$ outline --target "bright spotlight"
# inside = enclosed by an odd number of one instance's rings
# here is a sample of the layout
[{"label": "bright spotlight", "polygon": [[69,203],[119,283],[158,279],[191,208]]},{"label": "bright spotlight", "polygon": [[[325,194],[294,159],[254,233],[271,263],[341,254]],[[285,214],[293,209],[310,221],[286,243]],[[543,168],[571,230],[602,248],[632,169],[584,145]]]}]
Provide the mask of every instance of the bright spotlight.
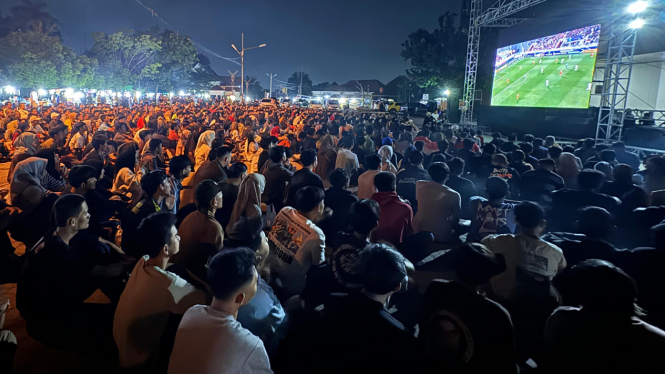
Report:
[{"label": "bright spotlight", "polygon": [[79,100],[79,101],[84,97],[84,93],[79,91],[78,91],[73,94],[74,99]]},{"label": "bright spotlight", "polygon": [[641,0],[633,3],[627,8],[627,12],[633,14],[641,13],[641,12],[645,11],[648,6],[649,5],[647,1],[643,1]]},{"label": "bright spotlight", "polygon": [[141,97],[142,93],[140,91],[136,91],[135,93],[136,99],[139,99]]},{"label": "bright spotlight", "polygon": [[185,94],[185,92],[183,91],[179,91],[179,96],[184,96]]},{"label": "bright spotlight", "polygon": [[645,23],[645,20],[643,19],[637,18],[639,19],[636,19],[629,24],[629,28],[634,29],[639,29],[643,27]]},{"label": "bright spotlight", "polygon": [[44,96],[47,95],[47,91],[43,89],[39,89],[38,92],[38,93],[40,96]]},{"label": "bright spotlight", "polygon": [[450,90],[447,89],[443,92],[444,96],[449,96],[450,94]]},{"label": "bright spotlight", "polygon": [[236,96],[234,95],[232,95],[229,97],[231,101],[235,101],[236,100]]},{"label": "bright spotlight", "polygon": [[339,104],[344,104],[348,101],[347,100],[346,98],[340,98],[339,102],[341,103]]},{"label": "bright spotlight", "polygon": [[10,86],[5,86],[4,89],[6,93],[11,95],[15,94],[16,90],[14,87]]},{"label": "bright spotlight", "polygon": [[124,95],[127,99],[128,98],[131,96],[131,93],[129,92],[125,92]]}]

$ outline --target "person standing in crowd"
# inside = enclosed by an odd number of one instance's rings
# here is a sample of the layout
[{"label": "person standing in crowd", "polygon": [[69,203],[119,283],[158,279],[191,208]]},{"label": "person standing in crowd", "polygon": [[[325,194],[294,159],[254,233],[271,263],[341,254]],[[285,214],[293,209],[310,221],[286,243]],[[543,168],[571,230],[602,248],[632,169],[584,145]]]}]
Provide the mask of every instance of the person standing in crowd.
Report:
[{"label": "person standing in crowd", "polygon": [[358,158],[356,154],[351,151],[355,145],[355,141],[353,137],[348,135],[343,137],[339,143],[339,148],[337,152],[337,156],[336,160],[335,169],[344,169],[350,177],[354,175],[358,173],[359,165]]},{"label": "person standing in crowd", "polygon": [[380,172],[381,166],[381,157],[374,153],[366,155],[364,163],[366,171],[358,177],[358,188],[357,195],[359,199],[369,199],[377,192],[378,192],[374,184],[374,177]]},{"label": "person standing in crowd", "polygon": [[393,163],[392,159],[394,155],[392,145],[384,145],[379,149],[378,153],[381,158],[381,171],[388,171],[394,173],[392,174],[397,174],[397,169]]},{"label": "person standing in crowd", "polygon": [[510,153],[520,148],[519,147],[516,143],[517,141],[517,134],[513,133],[512,133],[507,137],[508,141],[507,142],[503,142],[501,146],[497,148],[499,149],[505,153]]},{"label": "person standing in crowd", "polygon": [[179,229],[181,239],[180,250],[178,254],[174,256],[173,262],[183,266],[200,279],[205,280],[206,265],[211,257],[223,248],[224,234],[221,224],[215,219],[215,213],[223,204],[222,184],[209,180],[204,180],[197,186],[195,191],[197,206],[197,211],[189,214],[182,222]]},{"label": "person standing in crowd", "polygon": [[270,247],[269,263],[273,277],[281,283],[281,289],[276,286],[276,291],[282,301],[301,292],[305,285],[305,276],[310,267],[319,265],[324,262],[325,236],[323,232],[317,225],[323,217],[325,206],[324,202],[325,196],[323,189],[315,187],[304,187],[297,192],[294,207],[286,207],[281,210],[276,218],[269,235]]},{"label": "person standing in crowd", "polygon": [[195,199],[194,192],[199,183],[200,183],[204,180],[212,180],[219,183],[225,182],[229,176],[226,173],[226,169],[232,161],[232,148],[225,146],[221,146],[215,150],[215,157],[213,160],[204,162],[196,171],[191,179],[191,188],[187,188],[184,192],[182,198],[182,205],[191,204]]},{"label": "person standing in crowd", "polygon": [[258,275],[255,265],[255,254],[249,248],[229,249],[219,253],[211,261],[208,270],[208,278],[214,297],[211,306],[196,305],[186,312],[179,326],[170,360],[168,374],[187,374],[191,373],[210,374],[235,373],[272,373],[269,360],[263,342],[245,328],[237,321],[239,309],[250,302],[257,292]]},{"label": "person standing in crowd", "polygon": [[142,221],[138,229],[138,236],[146,254],[141,258],[134,268],[118,303],[113,324],[113,335],[118,347],[121,367],[148,370],[166,366],[159,354],[172,348],[165,345],[175,336],[175,328],[169,331],[169,326],[175,326],[170,320],[174,319],[174,315],[182,315],[192,306],[206,303],[206,293],[199,290],[177,275],[167,270],[170,259],[179,252],[180,238],[175,227],[176,217],[168,213],[153,213]]},{"label": "person standing in crowd", "polygon": [[317,161],[316,150],[308,149],[301,152],[300,161],[303,167],[303,168],[295,172],[292,177],[288,192],[287,203],[288,206],[293,206],[297,191],[304,187],[311,186],[323,189],[324,187],[320,176],[313,172],[317,165]]},{"label": "person standing in crowd", "polygon": [[380,172],[375,177],[374,183],[378,191],[371,198],[379,203],[381,210],[381,214],[378,228],[374,232],[373,241],[383,240],[397,246],[401,244],[404,237],[413,234],[412,222],[413,220],[413,212],[411,206],[399,197],[396,191],[396,176],[391,172]]},{"label": "person standing in crowd", "polygon": [[640,166],[640,161],[639,157],[635,154],[626,151],[625,144],[624,142],[617,142],[612,145],[615,155],[617,161],[622,164],[626,164],[631,167],[633,171],[638,171]]},{"label": "person standing in crowd", "polygon": [[332,186],[325,192],[325,198],[324,202],[326,207],[332,209],[332,216],[322,221],[319,226],[327,237],[332,237],[339,232],[345,232],[350,221],[351,207],[358,199],[354,194],[347,190],[351,178],[345,169],[337,169],[331,175],[329,179]]},{"label": "person standing in crowd", "polygon": [[222,207],[217,209],[215,216],[215,218],[223,228],[227,226],[230,220],[231,215],[238,197],[240,185],[247,176],[247,166],[243,163],[239,162],[235,162],[230,165],[227,171],[228,179],[224,182],[221,183],[221,188],[223,195],[223,203]]},{"label": "person standing in crowd", "polygon": [[291,170],[290,164],[286,154],[286,149],[281,146],[277,146],[270,149],[270,158],[263,167],[261,173],[265,178],[266,182],[261,201],[267,205],[273,204],[275,211],[279,211],[284,205],[286,187],[291,181],[294,173]]},{"label": "person standing in crowd", "polygon": [[403,168],[397,175],[397,193],[403,198],[409,201],[414,212],[417,212],[419,204],[416,195],[416,184],[420,181],[430,181],[432,180],[429,173],[422,167],[424,159],[423,153],[417,150],[414,150],[408,154],[407,160],[409,165]]},{"label": "person standing in crowd", "polygon": [[455,230],[459,222],[461,209],[460,200],[460,194],[445,185],[449,175],[449,167],[444,163],[437,162],[431,165],[428,172],[431,177],[431,181],[418,181],[416,185],[416,196],[420,208],[413,219],[413,229],[416,233],[424,231],[432,232],[434,236],[434,241],[441,243],[449,243],[455,238]]}]

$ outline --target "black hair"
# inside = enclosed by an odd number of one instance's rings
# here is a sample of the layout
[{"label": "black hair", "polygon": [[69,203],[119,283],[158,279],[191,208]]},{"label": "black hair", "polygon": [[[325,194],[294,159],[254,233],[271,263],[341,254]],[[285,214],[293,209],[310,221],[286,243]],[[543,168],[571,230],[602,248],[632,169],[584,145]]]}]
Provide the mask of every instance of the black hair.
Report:
[{"label": "black hair", "polygon": [[96,150],[97,150],[107,142],[107,137],[102,135],[95,135],[92,140],[91,143],[92,147]]},{"label": "black hair", "polygon": [[75,194],[69,194],[58,197],[51,210],[51,214],[52,220],[56,227],[65,227],[69,218],[76,217],[80,214],[83,209],[83,203],[85,202],[85,198],[81,195]]},{"label": "black hair", "polygon": [[68,177],[70,185],[78,189],[81,185],[86,183],[88,179],[92,178],[96,178],[98,172],[92,166],[84,165],[77,165],[72,167],[69,173]]},{"label": "black hair", "polygon": [[333,171],[329,177],[329,181],[333,187],[337,188],[342,189],[349,183],[350,178],[348,172],[344,169],[339,168]]},{"label": "black hair", "polygon": [[248,168],[247,167],[244,163],[240,162],[233,162],[229,167],[226,173],[228,178],[239,178],[243,173],[247,172]]},{"label": "black hair", "polygon": [[48,133],[50,138],[53,138],[58,134],[62,132],[66,131],[66,127],[62,126],[54,126],[53,128],[49,129]]},{"label": "black hair", "polygon": [[364,161],[364,165],[367,170],[377,170],[381,164],[381,157],[375,153],[371,153],[366,155]]},{"label": "black hair", "polygon": [[495,145],[491,143],[488,143],[483,146],[483,153],[486,154],[493,155],[496,151],[496,147]]},{"label": "black hair", "polygon": [[153,131],[146,129],[145,130],[138,133],[139,134],[139,138],[143,141],[145,141],[146,136],[151,135]]},{"label": "black hair", "polygon": [[458,176],[462,174],[464,170],[465,165],[465,161],[458,157],[456,157],[451,160],[447,162],[451,175]]},{"label": "black hair", "polygon": [[321,203],[325,199],[325,195],[324,190],[318,187],[308,186],[299,189],[296,193],[295,198],[294,206],[298,211],[302,212],[307,213],[311,211]]},{"label": "black hair", "polygon": [[391,172],[380,172],[375,175],[374,179],[374,183],[376,187],[379,192],[391,192],[396,191],[396,176]]},{"label": "black hair", "polygon": [[523,143],[521,144],[520,145],[520,149],[527,155],[533,152],[533,145],[530,143]]},{"label": "black hair", "polygon": [[281,163],[282,159],[285,154],[285,148],[282,146],[278,146],[271,148],[269,154],[270,160],[276,163]]},{"label": "black hair", "polygon": [[470,151],[473,147],[473,146],[475,143],[472,139],[466,138],[462,140],[462,142],[464,149],[469,149]]},{"label": "black hair", "polygon": [[169,163],[169,170],[171,175],[180,177],[183,170],[184,170],[188,167],[192,166],[191,160],[185,154],[180,156],[176,156],[171,159]]},{"label": "black hair", "polygon": [[614,162],[616,159],[616,154],[614,150],[605,149],[600,152],[600,160],[603,161],[610,162]]},{"label": "black hair", "polygon": [[424,148],[425,144],[425,142],[420,140],[415,142],[414,141],[414,146],[418,151],[422,152]]},{"label": "black hair", "polygon": [[539,166],[542,168],[546,167],[550,167],[554,169],[556,166],[556,164],[554,160],[552,159],[547,158],[539,160]]},{"label": "black hair", "polygon": [[435,162],[430,165],[428,172],[434,182],[440,183],[444,183],[448,178],[450,174],[450,169],[445,163],[441,162]]},{"label": "black hair", "polygon": [[479,243],[465,243],[449,252],[448,256],[451,267],[455,272],[459,281],[472,286],[476,286],[486,284],[492,277],[501,273],[506,270],[505,259],[501,256],[496,256],[483,245]]},{"label": "black hair", "polygon": [[521,150],[516,150],[511,153],[511,157],[514,162],[520,162],[524,161],[525,157],[526,157],[524,152]]},{"label": "black hair", "polygon": [[563,150],[561,147],[557,146],[550,146],[548,149],[548,153],[550,157],[554,158],[558,158],[563,152]]},{"label": "black hair", "polygon": [[359,272],[362,280],[363,288],[372,293],[379,295],[385,295],[395,290],[405,278],[407,274],[404,257],[391,246],[387,244],[379,243],[374,243],[366,246],[361,253],[358,265]]},{"label": "black hair", "polygon": [[408,156],[408,160],[411,165],[419,165],[423,162],[424,158],[424,156],[422,152],[418,150],[414,150],[410,152]]},{"label": "black hair", "polygon": [[269,144],[277,144],[279,143],[279,139],[277,137],[273,136],[269,136],[268,138],[269,140]]},{"label": "black hair", "polygon": [[489,198],[494,200],[503,198],[507,195],[509,190],[509,186],[507,182],[503,179],[499,177],[489,177],[486,181],[485,186],[486,192]]},{"label": "black hair", "polygon": [[157,257],[164,246],[170,243],[171,239],[171,228],[175,226],[177,219],[175,215],[169,213],[157,212],[150,215],[143,219],[139,226],[138,226],[137,237],[141,243],[141,247],[144,253],[153,258]]},{"label": "black hair", "polygon": [[225,246],[233,248],[242,247],[246,247],[256,252],[260,248],[262,240],[261,234],[263,226],[263,222],[260,216],[249,219],[245,216],[242,216],[225,234]]},{"label": "black hair", "polygon": [[603,239],[611,232],[611,228],[613,224],[612,215],[605,209],[599,207],[591,206],[583,209],[579,217],[579,229],[581,233],[593,239]]},{"label": "black hair", "polygon": [[209,284],[213,292],[214,297],[220,300],[226,300],[230,297],[234,296],[234,293],[252,281],[256,275],[255,264],[255,253],[248,248],[243,247],[232,249],[225,249],[214,256],[208,265],[207,278]]},{"label": "black hair", "polygon": [[300,160],[303,166],[306,167],[313,165],[317,158],[317,154],[315,150],[311,149],[308,149],[301,152]]},{"label": "black hair", "polygon": [[[508,141],[512,142],[517,140],[517,134],[515,133],[511,133],[508,137]],[[500,135],[499,136],[500,138]]]},{"label": "black hair", "polygon": [[583,143],[584,145],[585,146],[589,148],[594,147],[596,143],[595,139],[591,138],[586,138]]},{"label": "black hair", "polygon": [[378,224],[380,215],[380,207],[377,201],[369,199],[364,199],[354,203],[351,207],[351,218],[350,225],[354,231],[367,236]]},{"label": "black hair", "polygon": [[578,174],[577,179],[578,184],[581,190],[594,190],[598,188],[603,184],[605,177],[604,173],[593,169],[584,169]]},{"label": "black hair", "polygon": [[355,138],[352,136],[347,135],[347,136],[342,137],[342,138],[339,145],[340,146],[344,148],[349,149],[353,148],[355,145]]},{"label": "black hair", "polygon": [[525,201],[520,204],[516,206],[514,210],[515,220],[524,228],[529,229],[537,227],[544,218],[545,214],[543,209],[538,204],[529,201]]},{"label": "black hair", "polygon": [[530,134],[526,134],[524,137],[524,141],[528,143],[532,143],[533,142],[535,137],[534,136]]},{"label": "black hair", "polygon": [[143,190],[148,196],[152,196],[157,192],[159,188],[167,178],[167,176],[165,172],[161,170],[155,170],[143,176],[141,180],[141,185]]},{"label": "black hair", "polygon": [[155,150],[161,146],[163,145],[163,141],[161,139],[157,138],[154,138],[149,141],[149,146],[148,146],[151,151]]},{"label": "black hair", "polygon": [[230,155],[232,153],[232,149],[230,147],[226,146],[222,146],[217,148],[216,149],[216,158],[222,158],[226,156],[226,155]]},{"label": "black hair", "polygon": [[259,143],[259,146],[265,150],[267,150],[270,146],[272,143],[269,137],[262,137]]}]

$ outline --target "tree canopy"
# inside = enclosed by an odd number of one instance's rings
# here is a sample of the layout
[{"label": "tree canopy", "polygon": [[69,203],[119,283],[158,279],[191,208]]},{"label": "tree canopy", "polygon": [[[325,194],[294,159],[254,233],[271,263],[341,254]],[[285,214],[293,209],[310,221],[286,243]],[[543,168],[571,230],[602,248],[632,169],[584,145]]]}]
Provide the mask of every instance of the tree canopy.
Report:
[{"label": "tree canopy", "polygon": [[290,90],[292,93],[294,95],[298,93],[298,88],[301,83],[301,73],[302,75],[302,95],[311,95],[313,86],[312,81],[309,77],[307,73],[295,71],[292,76],[288,78],[288,83],[296,87]]}]

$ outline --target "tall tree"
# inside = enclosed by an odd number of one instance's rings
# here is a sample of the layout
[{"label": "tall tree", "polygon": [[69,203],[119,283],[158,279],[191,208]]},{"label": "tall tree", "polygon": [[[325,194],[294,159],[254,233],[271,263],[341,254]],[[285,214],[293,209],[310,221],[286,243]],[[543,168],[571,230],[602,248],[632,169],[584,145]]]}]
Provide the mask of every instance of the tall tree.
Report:
[{"label": "tall tree", "polygon": [[246,93],[253,99],[261,99],[264,97],[265,89],[261,85],[259,80],[254,76],[245,76],[245,85]]},{"label": "tall tree", "polygon": [[460,87],[463,82],[464,76],[467,36],[463,27],[455,25],[457,14],[447,12],[438,19],[439,28],[431,32],[421,29],[409,35],[408,39],[401,45],[405,48],[401,53],[401,57],[411,62],[412,68],[407,69],[407,77],[423,88]]},{"label": "tall tree", "polygon": [[197,54],[197,50],[187,36],[175,33],[170,30],[166,30],[159,32],[159,27],[153,27],[147,34],[159,41],[161,48],[156,54],[155,61],[161,65],[154,77],[150,81],[151,89],[157,91],[161,90],[166,91],[180,90],[189,86],[192,73],[195,66],[198,61]]},{"label": "tall tree", "polygon": [[[55,36],[61,39],[61,34],[58,28],[61,22],[46,11],[47,3],[33,3],[28,0],[22,0],[21,5],[12,6],[9,12],[9,16],[2,20],[8,31],[29,31],[35,28],[43,29],[48,35]],[[5,36],[0,33],[0,37]],[[0,32],[3,30],[0,27]]]},{"label": "tall tree", "polygon": [[311,95],[313,86],[312,81],[309,77],[307,73],[295,71],[292,76],[288,78],[288,83],[296,87],[293,89],[289,89],[292,95],[298,94],[298,87],[300,87],[302,81],[302,95]]},{"label": "tall tree", "polygon": [[91,57],[97,58],[100,64],[100,68],[111,88],[118,90],[136,88],[141,89],[150,81],[156,79],[161,63],[157,62],[157,57],[162,48],[161,41],[152,35],[146,34],[137,34],[132,30],[123,30],[109,35],[100,32],[92,34],[95,43],[89,53]]}]

